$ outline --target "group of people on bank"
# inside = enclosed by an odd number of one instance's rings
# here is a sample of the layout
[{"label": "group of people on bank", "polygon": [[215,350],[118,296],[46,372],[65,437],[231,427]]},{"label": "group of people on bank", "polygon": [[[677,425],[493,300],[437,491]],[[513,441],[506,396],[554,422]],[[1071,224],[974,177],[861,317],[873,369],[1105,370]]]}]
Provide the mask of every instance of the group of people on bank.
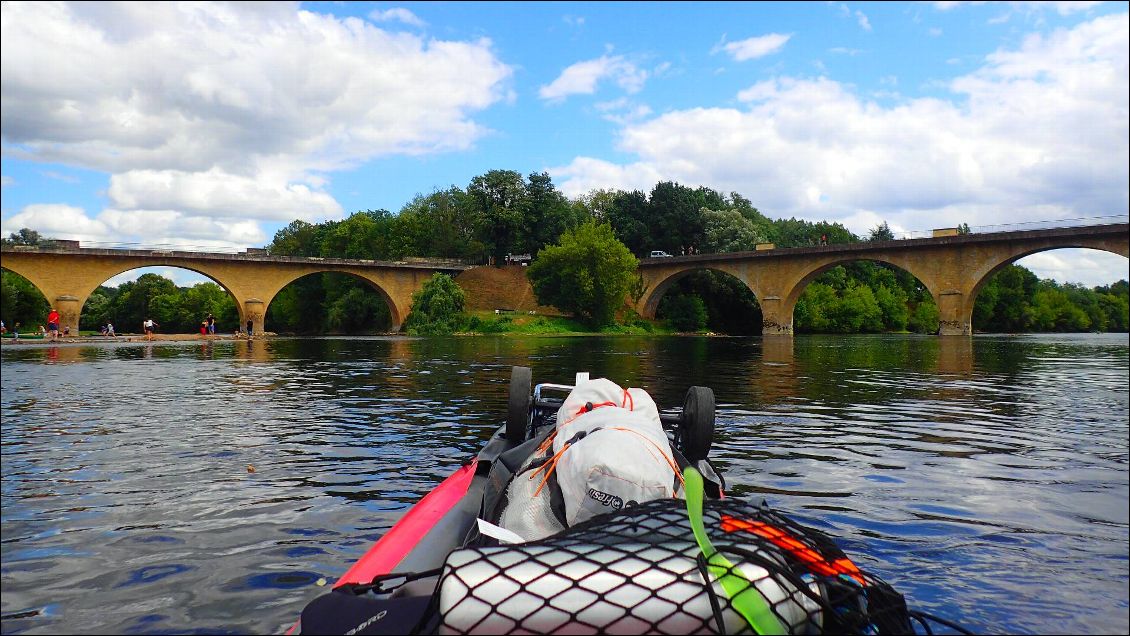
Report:
[{"label": "group of people on bank", "polygon": [[[53,306],[48,313],[46,327],[40,325],[38,331],[40,337],[53,341],[71,336],[69,325],[61,327],[61,315]],[[207,336],[214,336],[216,332],[216,320],[213,314],[209,313],[206,318],[201,321],[199,334]],[[154,340],[157,328],[161,325],[151,318],[147,317],[142,323],[142,330],[147,340]],[[110,321],[100,327],[100,335],[113,337],[117,336],[114,326]],[[245,333],[237,329],[234,335],[238,337],[246,335],[249,339],[253,337],[253,320],[247,320]],[[17,321],[12,326],[12,336],[14,340],[20,340],[21,323]],[[7,334],[9,330],[6,324],[0,319],[0,334]]]}]

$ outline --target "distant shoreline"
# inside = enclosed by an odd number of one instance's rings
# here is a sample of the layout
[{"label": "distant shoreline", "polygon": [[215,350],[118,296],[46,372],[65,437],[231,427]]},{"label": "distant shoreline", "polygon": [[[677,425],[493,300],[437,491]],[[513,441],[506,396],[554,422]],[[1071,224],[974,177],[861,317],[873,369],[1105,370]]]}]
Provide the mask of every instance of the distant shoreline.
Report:
[{"label": "distant shoreline", "polygon": [[[150,341],[144,334],[123,334],[114,336],[91,335],[62,337],[54,341],[46,337],[37,335],[23,336],[18,340],[6,335],[0,341],[5,346],[13,346],[21,344],[58,344],[63,343],[72,344],[96,342],[145,342],[149,341],[176,342],[232,341],[247,340],[246,335],[222,334],[209,335],[195,334],[153,334]],[[253,339],[258,339],[272,336],[277,334],[271,333],[255,335]]]}]

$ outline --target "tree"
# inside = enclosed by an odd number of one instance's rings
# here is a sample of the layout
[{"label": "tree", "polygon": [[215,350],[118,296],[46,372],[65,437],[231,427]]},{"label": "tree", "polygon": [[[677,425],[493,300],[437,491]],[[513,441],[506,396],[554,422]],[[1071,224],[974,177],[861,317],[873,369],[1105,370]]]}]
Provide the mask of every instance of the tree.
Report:
[{"label": "tree", "polygon": [[868,240],[873,242],[878,241],[891,241],[895,240],[895,236],[886,221],[883,222],[870,230],[870,234]]},{"label": "tree", "polygon": [[11,233],[5,242],[12,245],[22,245],[33,246],[38,245],[44,240],[39,233],[28,228],[22,228],[17,232]]},{"label": "tree", "polygon": [[584,218],[554,186],[547,172],[529,174],[523,213],[522,232],[519,250],[524,253],[535,254],[546,245],[556,241],[563,232],[579,224]]},{"label": "tree", "polygon": [[907,325],[908,330],[915,333],[928,334],[936,334],[940,326],[940,315],[936,304],[932,298],[928,298],[914,305],[910,310]]},{"label": "tree", "polygon": [[10,329],[18,322],[22,324],[25,332],[29,332],[40,323],[45,323],[47,314],[50,308],[47,300],[39,290],[30,282],[22,276],[5,270],[0,278],[0,314],[6,326]]},{"label": "tree", "polygon": [[673,329],[683,332],[699,332],[706,328],[707,321],[707,312],[705,304],[699,296],[691,294],[682,294],[674,295],[668,294],[662,299],[660,312],[666,319]]},{"label": "tree", "polygon": [[654,245],[649,224],[649,210],[647,198],[643,192],[637,190],[630,192],[618,192],[612,199],[605,212],[605,221],[610,224],[619,240],[623,242],[634,255],[645,256],[653,249]]},{"label": "tree", "polygon": [[406,331],[412,335],[440,335],[453,333],[460,328],[464,320],[463,312],[465,300],[465,294],[452,277],[441,273],[435,273],[431,279],[424,284],[421,290],[413,294],[411,310],[404,324]]},{"label": "tree", "polygon": [[765,242],[765,238],[751,220],[742,215],[739,211],[734,209],[717,211],[704,208],[701,212],[703,221],[704,237],[701,248],[703,252],[713,252],[717,253],[755,250],[757,243]]},{"label": "tree", "polygon": [[119,287],[119,292],[112,304],[112,313],[118,331],[140,331],[142,322],[147,318],[152,318],[161,324],[162,330],[167,331],[174,325],[167,325],[159,318],[152,314],[157,310],[168,311],[170,301],[166,298],[158,303],[157,299],[162,296],[175,298],[178,293],[178,289],[173,281],[158,274],[147,273],[140,276],[137,280],[124,283]]},{"label": "tree", "polygon": [[496,267],[502,267],[506,254],[513,251],[518,244],[522,229],[523,217],[523,210],[527,203],[526,185],[521,174],[514,171],[492,170],[487,173],[473,178],[467,190],[468,195],[476,206],[479,214],[478,237],[493,257]]},{"label": "tree", "polygon": [[481,225],[478,207],[468,194],[456,186],[452,186],[445,190],[437,190],[427,196],[419,195],[402,208],[397,218],[400,223],[390,230],[404,233],[411,237],[409,254],[415,256],[433,256],[445,258],[482,258],[486,252],[484,245],[475,238],[476,229]]},{"label": "tree", "polygon": [[701,189],[697,191],[673,182],[660,182],[652,190],[648,204],[648,218],[644,222],[651,228],[652,244],[651,249],[660,249],[672,254],[678,254],[682,248],[701,250],[703,245],[703,223],[701,213],[702,207],[720,208],[723,203],[716,194]]},{"label": "tree", "polygon": [[617,240],[610,225],[590,220],[574,229],[562,233],[559,244],[548,246],[541,250],[529,268],[528,275],[539,303],[556,307],[593,326],[603,326],[613,322],[616,311],[624,304],[626,296],[633,283],[638,262],[625,245]]}]

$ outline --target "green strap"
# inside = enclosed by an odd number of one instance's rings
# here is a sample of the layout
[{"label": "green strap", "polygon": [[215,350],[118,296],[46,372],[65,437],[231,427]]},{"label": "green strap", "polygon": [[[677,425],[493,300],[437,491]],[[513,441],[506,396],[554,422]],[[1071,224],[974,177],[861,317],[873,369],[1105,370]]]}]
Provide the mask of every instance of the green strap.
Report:
[{"label": "green strap", "polygon": [[774,614],[766,601],[750,580],[725,557],[715,549],[707,536],[703,521],[703,507],[704,489],[702,476],[694,467],[689,466],[684,470],[685,488],[688,516],[696,542],[707,561],[708,570],[717,578],[726,594],[730,597],[732,606],[749,624],[758,635],[781,635],[789,633]]}]

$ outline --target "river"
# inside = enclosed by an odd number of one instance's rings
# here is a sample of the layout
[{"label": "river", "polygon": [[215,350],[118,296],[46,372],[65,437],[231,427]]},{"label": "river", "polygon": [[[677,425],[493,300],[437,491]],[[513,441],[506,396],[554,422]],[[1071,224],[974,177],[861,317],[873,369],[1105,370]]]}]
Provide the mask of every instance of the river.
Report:
[{"label": "river", "polygon": [[571,383],[576,370],[648,389],[661,406],[677,407],[691,384],[713,387],[718,403],[716,442],[711,456],[728,478],[730,494],[754,498],[833,535],[854,560],[904,592],[910,605],[986,633],[1128,633],[1129,347],[1126,334],[1109,335],[932,337],[902,336],[799,336],[794,339],[665,337],[279,339],[253,342],[24,344],[2,348],[2,633],[263,633],[284,631],[307,603],[337,578],[419,498],[477,450],[504,417],[510,365],[532,366],[535,381]]}]

